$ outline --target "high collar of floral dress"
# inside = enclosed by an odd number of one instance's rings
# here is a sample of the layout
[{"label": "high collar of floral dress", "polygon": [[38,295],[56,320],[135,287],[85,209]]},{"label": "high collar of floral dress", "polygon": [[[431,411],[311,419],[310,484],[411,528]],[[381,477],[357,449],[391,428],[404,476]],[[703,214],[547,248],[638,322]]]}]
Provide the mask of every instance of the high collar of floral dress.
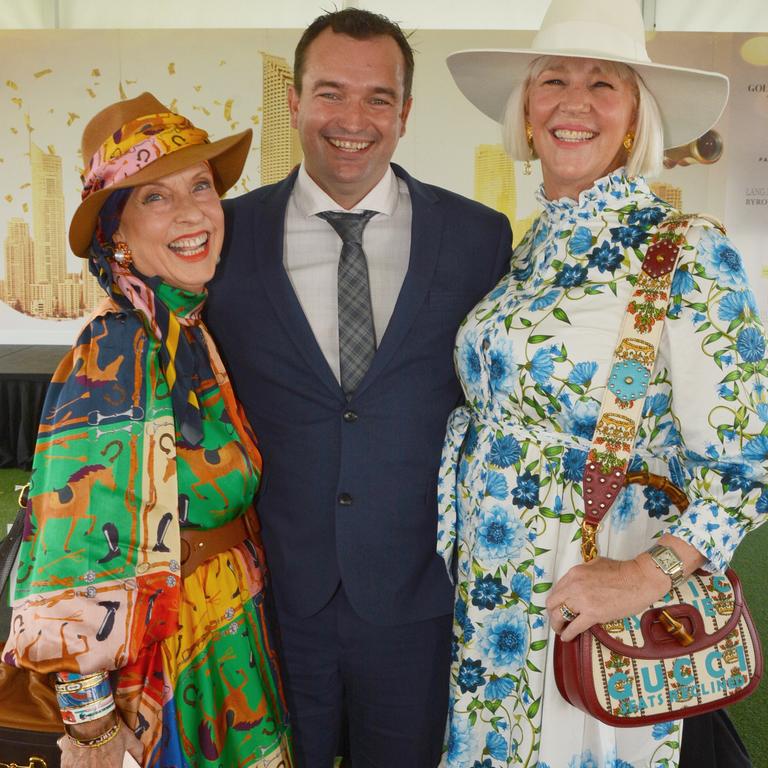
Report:
[{"label": "high collar of floral dress", "polygon": [[574,222],[598,215],[606,208],[622,207],[622,201],[639,195],[653,195],[644,177],[627,177],[624,172],[624,168],[620,167],[611,173],[596,180],[592,186],[580,192],[577,200],[566,197],[550,201],[546,196],[543,183],[535,194],[543,210],[543,216],[554,222],[565,218]]}]

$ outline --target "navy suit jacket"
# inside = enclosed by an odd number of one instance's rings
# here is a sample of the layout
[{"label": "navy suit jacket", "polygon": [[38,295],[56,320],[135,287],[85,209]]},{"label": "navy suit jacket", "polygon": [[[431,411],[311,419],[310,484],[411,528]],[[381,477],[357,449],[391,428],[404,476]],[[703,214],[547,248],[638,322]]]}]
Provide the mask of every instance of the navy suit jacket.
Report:
[{"label": "navy suit jacket", "polygon": [[265,464],[258,504],[273,592],[281,609],[300,617],[312,615],[326,605],[341,580],[354,609],[373,624],[390,625],[419,621],[452,611],[452,589],[442,560],[436,553],[436,482],[447,416],[463,397],[454,370],[452,355],[456,331],[464,316],[510,267],[511,233],[507,218],[497,212],[440,188],[419,183],[395,165],[394,172],[408,184],[412,207],[411,253],[408,270],[391,319],[365,377],[349,403],[313,336],[283,265],[284,213],[297,174],[224,203],[227,229],[224,251],[207,303],[207,320],[229,371],[236,392],[257,435]]}]

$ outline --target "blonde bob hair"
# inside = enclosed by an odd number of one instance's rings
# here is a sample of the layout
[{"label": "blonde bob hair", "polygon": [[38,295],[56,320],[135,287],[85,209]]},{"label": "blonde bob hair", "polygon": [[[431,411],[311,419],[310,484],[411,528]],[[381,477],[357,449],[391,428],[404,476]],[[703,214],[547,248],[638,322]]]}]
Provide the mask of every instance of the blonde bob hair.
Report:
[{"label": "blonde bob hair", "polygon": [[[636,104],[635,136],[633,146],[625,165],[626,174],[631,177],[639,175],[653,177],[659,174],[663,166],[664,140],[662,121],[657,102],[640,77],[629,65],[600,59],[601,67],[608,73],[617,75],[621,81],[629,81],[635,86]],[[525,129],[529,85],[546,69],[555,65],[565,57],[555,56],[541,56],[531,61],[525,79],[513,88],[507,103],[502,129],[503,140],[506,151],[515,160],[522,161],[536,159],[536,154],[528,145]]]}]

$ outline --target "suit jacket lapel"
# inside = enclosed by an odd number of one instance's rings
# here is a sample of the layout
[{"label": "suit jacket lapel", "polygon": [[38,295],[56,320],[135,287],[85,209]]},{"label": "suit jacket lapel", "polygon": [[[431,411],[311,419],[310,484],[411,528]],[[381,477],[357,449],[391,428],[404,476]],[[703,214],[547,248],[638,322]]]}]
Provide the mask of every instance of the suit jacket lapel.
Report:
[{"label": "suit jacket lapel", "polygon": [[298,173],[294,172],[282,182],[266,191],[262,200],[261,221],[257,222],[255,233],[254,251],[257,255],[258,275],[281,323],[309,366],[333,393],[343,398],[343,393],[318,344],[284,267],[283,258],[286,207]]},{"label": "suit jacket lapel", "polygon": [[414,179],[401,168],[393,163],[393,169],[398,177],[404,179],[408,185],[412,210],[411,239],[409,266],[390,321],[369,369],[359,386],[355,396],[361,394],[384,368],[406,337],[422,307],[433,277],[440,250],[444,222],[438,197],[432,190]]}]

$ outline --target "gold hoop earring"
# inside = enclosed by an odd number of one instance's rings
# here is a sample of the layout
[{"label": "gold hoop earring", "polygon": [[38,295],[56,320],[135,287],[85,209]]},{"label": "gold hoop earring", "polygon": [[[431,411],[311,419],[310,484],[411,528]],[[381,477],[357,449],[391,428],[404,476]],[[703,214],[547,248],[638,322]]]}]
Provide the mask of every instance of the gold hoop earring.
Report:
[{"label": "gold hoop earring", "polygon": [[113,245],[113,258],[120,264],[127,267],[133,262],[133,254],[128,244],[123,241],[116,241]]},{"label": "gold hoop earring", "polygon": [[635,135],[633,132],[629,131],[625,136],[623,141],[623,145],[628,154],[630,153],[633,147],[635,139]]}]

